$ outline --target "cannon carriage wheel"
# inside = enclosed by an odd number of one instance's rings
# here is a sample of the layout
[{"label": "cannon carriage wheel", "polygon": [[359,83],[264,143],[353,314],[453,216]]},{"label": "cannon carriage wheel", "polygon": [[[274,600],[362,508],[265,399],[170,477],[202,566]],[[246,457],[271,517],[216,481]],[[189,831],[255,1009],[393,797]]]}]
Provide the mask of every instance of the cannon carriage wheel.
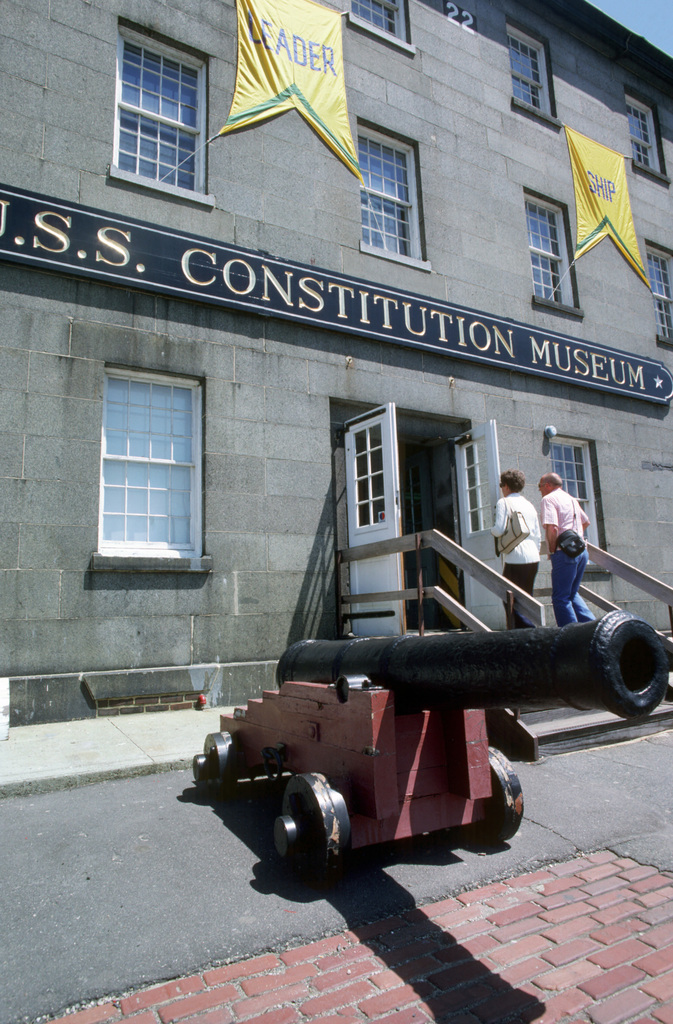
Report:
[{"label": "cannon carriage wheel", "polygon": [[317,885],[328,885],[336,880],[342,869],[344,852],[349,846],[351,830],[347,807],[341,794],[330,786],[326,777],[318,772],[292,776],[285,789],[282,806],[282,813],[276,820],[274,826],[274,843],[280,856],[289,860],[295,870],[308,880]]},{"label": "cannon carriage wheel", "polygon": [[475,830],[479,840],[489,845],[496,845],[511,839],[518,830],[523,816],[524,802],[520,781],[507,757],[500,750],[489,746],[488,751],[492,789],[492,796],[485,801],[485,815],[483,820],[478,822]]},{"label": "cannon carriage wheel", "polygon": [[208,734],[205,740],[203,754],[195,756],[193,760],[193,773],[196,784],[211,784],[217,786],[218,799],[227,800],[234,797],[238,781],[237,764],[237,756],[234,740],[229,732],[218,733]]}]

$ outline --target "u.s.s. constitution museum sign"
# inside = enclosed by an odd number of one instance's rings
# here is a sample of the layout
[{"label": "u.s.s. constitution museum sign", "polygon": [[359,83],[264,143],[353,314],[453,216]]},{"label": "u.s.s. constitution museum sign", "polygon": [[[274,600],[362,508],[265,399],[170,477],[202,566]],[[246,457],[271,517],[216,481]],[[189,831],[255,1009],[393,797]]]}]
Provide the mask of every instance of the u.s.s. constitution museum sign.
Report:
[{"label": "u.s.s. constitution museum sign", "polygon": [[209,239],[0,185],[0,259],[103,281],[107,283],[284,319],[356,335],[663,404],[669,404],[673,393],[673,376],[662,363],[591,342],[521,324],[501,316],[470,309]]}]

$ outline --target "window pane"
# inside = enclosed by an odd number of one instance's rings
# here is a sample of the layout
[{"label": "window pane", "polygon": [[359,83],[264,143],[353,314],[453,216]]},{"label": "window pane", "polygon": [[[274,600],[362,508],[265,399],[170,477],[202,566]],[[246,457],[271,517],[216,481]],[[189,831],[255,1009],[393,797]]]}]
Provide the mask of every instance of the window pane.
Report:
[{"label": "window pane", "polygon": [[541,50],[513,36],[508,37],[513,96],[518,99],[541,110],[543,106],[543,83],[541,69]]},{"label": "window pane", "polygon": [[189,493],[181,491],[173,493],[171,497],[171,514],[174,516],[188,516],[190,511],[190,503],[191,497]]},{"label": "window pane", "polygon": [[670,260],[664,256],[648,253],[648,273],[653,296],[657,329],[658,334],[667,338],[673,337],[673,291],[671,285]]},{"label": "window pane", "polygon": [[122,433],[110,430],[106,432],[106,441],[105,450],[108,455],[127,455],[127,437],[126,433]]},{"label": "window pane", "polygon": [[[196,468],[193,462],[194,399],[191,389],[160,383],[109,378],[104,414],[106,454],[103,464],[102,521],[102,541],[114,545],[128,544],[148,548],[189,548],[192,544],[192,478]],[[120,422],[126,417],[129,430],[109,429],[108,421]],[[163,429],[161,433],[150,433],[157,425]],[[181,432],[174,437],[174,426]],[[111,402],[111,395],[119,400]],[[118,451],[110,452],[110,445]]]},{"label": "window pane", "polygon": [[125,482],[125,466],[123,462],[118,462],[105,460],[103,467],[103,477],[105,485],[111,485],[124,486]]},{"label": "window pane", "polygon": [[171,470],[171,485],[173,489],[190,490],[191,474],[189,469],[182,467],[173,467]]},{"label": "window pane", "polygon": [[149,492],[150,498],[150,502],[149,511],[154,515],[168,515],[169,509],[169,494],[167,490],[152,490]]},{"label": "window pane", "polygon": [[104,511],[107,513],[124,513],[125,492],[123,488],[105,486],[104,491]]},{"label": "window pane", "polygon": [[408,161],[407,153],[392,146],[361,135],[358,140],[359,161],[365,187],[361,191],[361,210],[362,238],[365,243],[385,250],[408,256],[412,255],[410,219],[411,215]]},{"label": "window pane", "polygon": [[[198,70],[177,60],[125,40],[121,72],[121,106],[118,113],[120,129],[119,164],[142,176],[174,183],[179,178],[180,185],[192,190],[197,187],[195,162],[191,157],[197,148],[199,115],[198,108]],[[157,143],[160,136],[164,146],[159,154]],[[159,118],[171,120],[172,125],[161,124]]]},{"label": "window pane", "polygon": [[192,458],[192,443],[190,438],[175,438],[173,442],[173,457],[175,461],[182,462],[191,462]]},{"label": "window pane", "polygon": [[168,488],[170,481],[170,467],[165,465],[150,465],[149,470],[149,479],[150,487],[155,488]]},{"label": "window pane", "polygon": [[150,516],[149,521],[149,542],[167,544],[169,540],[169,519],[165,517]]},{"label": "window pane", "polygon": [[124,541],[124,516],[112,515],[103,515],[103,540],[111,542]]},{"label": "window pane", "polygon": [[383,30],[397,35],[399,21],[397,4],[378,0],[353,0],[352,5],[353,14]]},{"label": "window pane", "polygon": [[147,541],[147,518],[144,516],[126,516],[126,541],[138,543]]},{"label": "window pane", "polygon": [[128,454],[134,457],[145,458],[149,456],[149,437],[145,434],[129,433],[128,442]]},{"label": "window pane", "polygon": [[189,543],[190,537],[189,519],[180,519],[170,518],[171,530],[171,542],[175,544],[185,545]]},{"label": "window pane", "polygon": [[108,388],[107,393],[109,402],[120,402],[125,404],[128,400],[128,382],[116,379],[110,379],[108,383]]}]

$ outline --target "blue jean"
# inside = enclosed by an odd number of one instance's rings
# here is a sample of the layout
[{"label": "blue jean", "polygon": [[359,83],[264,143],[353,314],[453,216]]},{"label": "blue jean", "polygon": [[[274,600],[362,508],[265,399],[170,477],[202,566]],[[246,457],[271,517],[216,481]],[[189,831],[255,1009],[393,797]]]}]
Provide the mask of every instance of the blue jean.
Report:
[{"label": "blue jean", "polygon": [[551,557],[552,603],[557,625],[561,626],[574,622],[593,621],[595,618],[578,592],[588,559],[586,550],[575,558],[570,557],[558,549]]}]

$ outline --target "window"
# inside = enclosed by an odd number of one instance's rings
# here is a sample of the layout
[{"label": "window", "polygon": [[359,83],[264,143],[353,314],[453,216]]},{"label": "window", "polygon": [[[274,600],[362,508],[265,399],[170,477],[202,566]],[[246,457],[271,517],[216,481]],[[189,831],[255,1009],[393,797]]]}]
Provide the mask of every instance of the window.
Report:
[{"label": "window", "polygon": [[172,378],[136,375],[115,371],[106,376],[104,402],[99,550],[107,554],[184,556],[200,556],[200,388],[192,382],[177,382]]},{"label": "window", "polygon": [[551,112],[544,48],[543,44],[519,33],[509,30],[508,37],[512,90],[515,99],[530,106],[543,113],[550,114]]},{"label": "window", "polygon": [[571,495],[575,497],[591,522],[586,534],[591,543],[598,545],[598,538],[594,494],[588,443],[556,438],[550,442],[551,471],[559,474],[563,482],[563,488]]},{"label": "window", "polygon": [[627,97],[626,107],[632,150],[633,161],[640,166],[657,172],[660,170],[657,150],[655,129],[652,109],[632,99]]},{"label": "window", "polygon": [[364,183],[361,194],[362,248],[417,260],[421,258],[417,210],[415,206],[416,192],[413,151],[403,144],[377,136],[360,134],[358,138],[358,156]]},{"label": "window", "polygon": [[202,65],[162,46],[134,37],[120,37],[118,52],[117,87],[117,116],[114,163],[116,168],[123,173],[153,181],[159,186],[197,192],[204,191],[204,156],[203,141],[205,130],[204,69]]},{"label": "window", "polygon": [[657,334],[662,337],[673,340],[673,293],[671,285],[671,259],[665,255],[647,252],[648,274],[653,296],[657,328]]},{"label": "window", "polygon": [[360,19],[381,30],[395,36],[402,38],[405,35],[402,12],[398,3],[393,0],[352,0],[351,12],[354,17]]},{"label": "window", "polygon": [[572,291],[569,280],[569,272],[563,210],[537,200],[527,200],[526,211],[534,294],[537,298],[572,306]]}]

